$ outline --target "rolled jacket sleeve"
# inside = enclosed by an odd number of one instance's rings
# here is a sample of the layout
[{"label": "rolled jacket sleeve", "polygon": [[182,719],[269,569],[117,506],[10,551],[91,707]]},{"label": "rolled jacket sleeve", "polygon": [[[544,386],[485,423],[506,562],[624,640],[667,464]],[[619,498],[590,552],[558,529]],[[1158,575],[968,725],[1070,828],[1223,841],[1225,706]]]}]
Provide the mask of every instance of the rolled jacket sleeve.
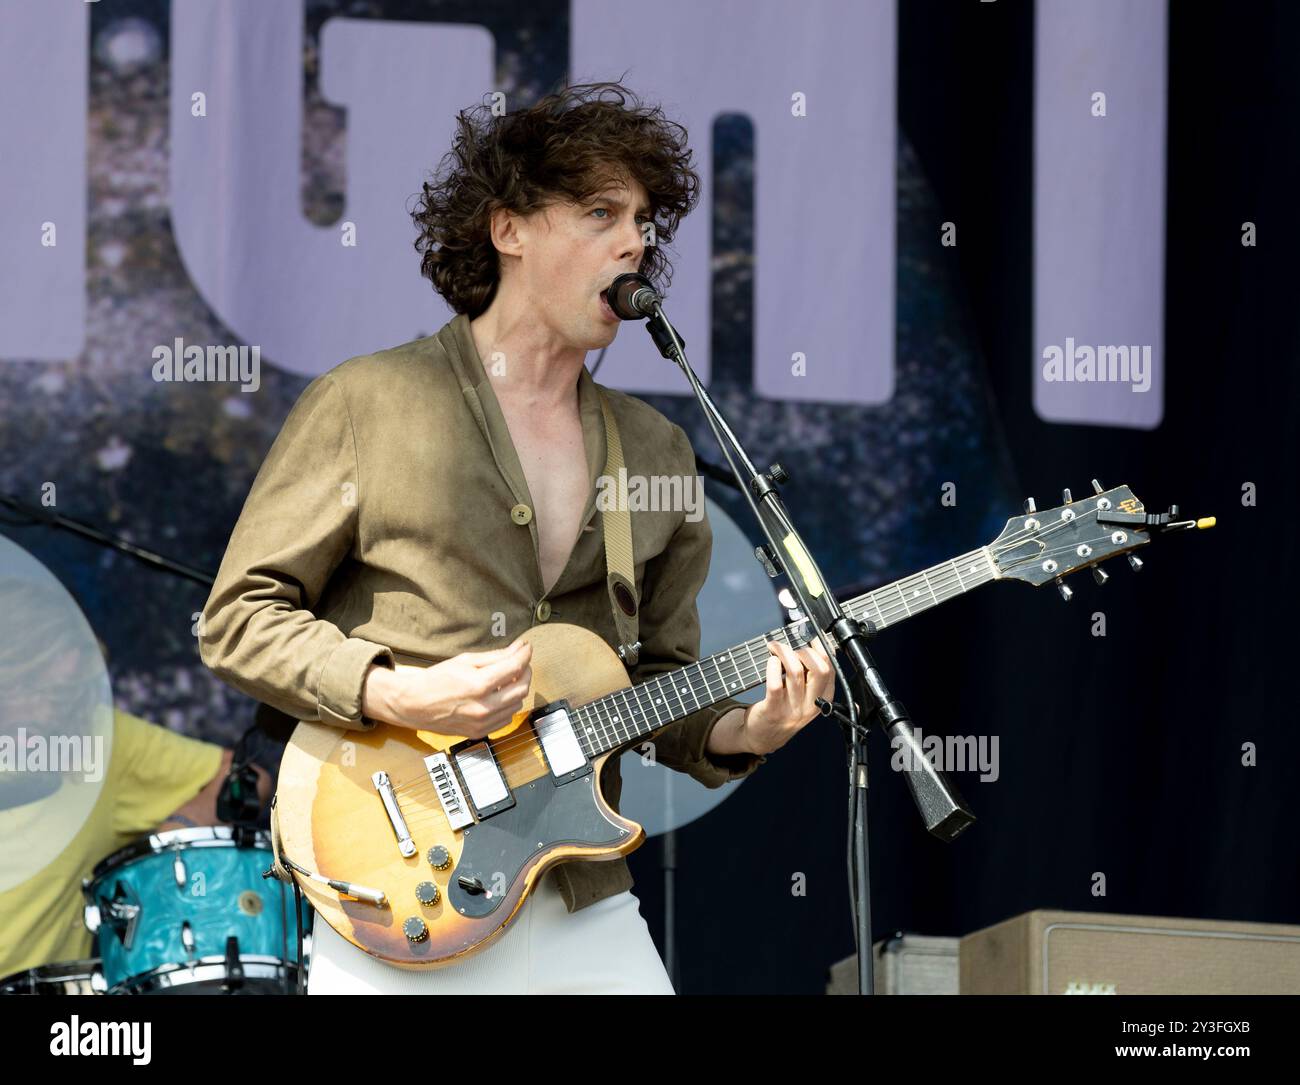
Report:
[{"label": "rolled jacket sleeve", "polygon": [[235,688],[296,718],[367,731],[375,725],[361,713],[362,687],[371,663],[393,664],[389,647],[349,636],[331,622],[317,619],[312,611],[332,573],[349,554],[355,543],[361,494],[356,446],[345,397],[328,373],[309,384],[291,410],[254,481],[232,534],[204,611],[199,632],[200,657],[206,666]]},{"label": "rolled jacket sleeve", "polygon": [[[685,518],[662,553],[645,563],[638,632],[642,643],[638,663],[631,675],[634,686],[657,675],[697,661],[700,657],[701,632],[697,596],[705,581],[711,560],[713,534],[703,503],[699,520]],[[656,762],[685,773],[711,789],[745,777],[766,761],[766,756],[750,754],[717,755],[707,752],[708,738],[719,719],[734,708],[746,709],[746,703],[729,697],[696,712],[652,735]],[[674,424],[675,459],[683,476],[695,477],[695,456],[686,433]]]}]

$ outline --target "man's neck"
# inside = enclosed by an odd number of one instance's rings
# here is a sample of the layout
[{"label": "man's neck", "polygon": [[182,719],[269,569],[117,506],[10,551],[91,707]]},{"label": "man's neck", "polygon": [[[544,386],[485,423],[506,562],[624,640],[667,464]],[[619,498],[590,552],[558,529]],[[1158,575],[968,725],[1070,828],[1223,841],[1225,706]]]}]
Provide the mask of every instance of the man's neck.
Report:
[{"label": "man's neck", "polygon": [[561,410],[576,405],[578,377],[587,352],[565,343],[556,332],[537,319],[532,306],[512,305],[510,299],[498,295],[486,311],[470,323],[470,332],[497,399],[531,411]]}]

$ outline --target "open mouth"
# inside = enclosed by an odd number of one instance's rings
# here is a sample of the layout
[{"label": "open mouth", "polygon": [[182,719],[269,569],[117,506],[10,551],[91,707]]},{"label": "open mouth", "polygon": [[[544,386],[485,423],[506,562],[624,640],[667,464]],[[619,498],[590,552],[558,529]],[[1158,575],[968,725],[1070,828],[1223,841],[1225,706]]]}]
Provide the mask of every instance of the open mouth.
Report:
[{"label": "open mouth", "polygon": [[599,292],[599,297],[602,309],[605,315],[611,319],[618,319],[617,314],[615,314],[609,304],[608,297],[608,288]]}]

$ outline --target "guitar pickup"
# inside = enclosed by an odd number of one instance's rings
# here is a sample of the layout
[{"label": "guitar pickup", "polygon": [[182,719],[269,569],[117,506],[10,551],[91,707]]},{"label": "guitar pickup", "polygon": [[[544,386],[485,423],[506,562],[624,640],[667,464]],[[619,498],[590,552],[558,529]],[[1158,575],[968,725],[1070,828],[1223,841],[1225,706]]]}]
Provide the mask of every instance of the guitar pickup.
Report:
[{"label": "guitar pickup", "polygon": [[425,761],[452,829],[460,829],[480,818],[486,817],[514,806],[515,802],[490,744],[486,741],[479,741],[469,745],[458,747],[453,751],[454,763],[443,753],[430,755]]},{"label": "guitar pickup", "polygon": [[486,741],[481,741],[455,750],[454,756],[457,768],[475,812],[480,819],[514,806],[515,801],[498,763],[492,745]]},{"label": "guitar pickup", "polygon": [[590,773],[590,762],[575,730],[568,711],[568,701],[561,700],[542,707],[531,722],[551,773],[557,782],[563,783]]}]

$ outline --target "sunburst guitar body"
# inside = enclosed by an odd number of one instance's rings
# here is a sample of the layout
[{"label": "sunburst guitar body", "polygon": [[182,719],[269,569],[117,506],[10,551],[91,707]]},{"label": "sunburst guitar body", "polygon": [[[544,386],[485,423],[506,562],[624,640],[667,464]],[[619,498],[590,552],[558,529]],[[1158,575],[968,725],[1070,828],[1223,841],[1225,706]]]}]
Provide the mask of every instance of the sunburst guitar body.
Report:
[{"label": "sunburst guitar body", "polygon": [[[275,811],[279,851],[294,864],[336,881],[383,892],[383,904],[347,894],[311,878],[298,879],[320,918],[356,947],[395,966],[419,969],[450,965],[481,949],[503,934],[547,870],[565,859],[614,860],[635,850],[645,839],[642,827],[614,812],[600,792],[600,770],[616,748],[588,756],[595,740],[576,741],[574,715],[561,709],[544,715],[545,705],[582,706],[628,686],[627,669],[599,635],[577,626],[554,623],[529,630],[519,638],[532,644],[532,679],[522,712],[484,741],[379,723],[367,733],[303,721],[296,727],[281,764]],[[612,717],[607,725],[587,724],[606,741],[635,738],[615,731]]]}]

